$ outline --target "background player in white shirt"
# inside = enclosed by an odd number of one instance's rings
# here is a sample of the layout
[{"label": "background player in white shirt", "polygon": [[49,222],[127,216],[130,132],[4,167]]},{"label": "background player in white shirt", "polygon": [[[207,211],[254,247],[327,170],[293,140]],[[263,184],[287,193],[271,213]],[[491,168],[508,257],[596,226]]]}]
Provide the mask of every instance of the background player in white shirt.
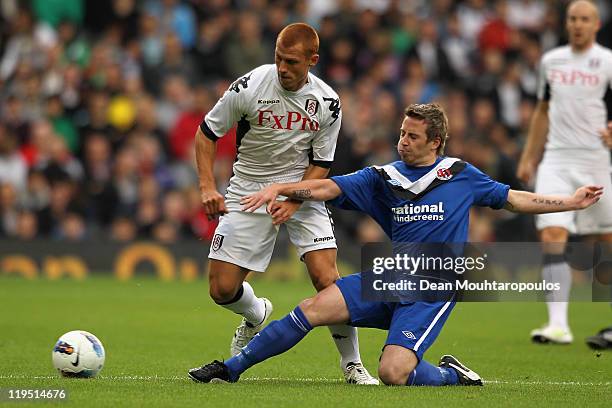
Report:
[{"label": "background player in white shirt", "polygon": [[[541,60],[539,84],[539,101],[530,126],[527,142],[519,164],[517,174],[520,179],[527,183],[532,180],[537,168],[535,191],[542,194],[559,194],[570,193],[583,184],[600,184],[607,190],[611,188],[610,167],[610,149],[612,145],[612,127],[610,123],[606,124],[607,114],[604,98],[606,92],[612,85],[612,52],[596,43],[596,35],[601,25],[597,8],[592,2],[585,0],[574,0],[567,7],[566,26],[569,36],[569,45],[556,48],[546,53]],[[546,253],[543,268],[544,279],[559,281],[566,290],[562,293],[555,293],[547,298],[549,320],[546,325],[531,332],[531,337],[535,342],[568,344],[574,340],[568,324],[568,301],[571,282],[571,272],[563,254],[570,233],[586,236],[605,242],[612,242],[612,196],[608,195],[587,211],[536,215],[536,225]]]},{"label": "background player in white shirt", "polygon": [[[210,296],[218,304],[244,317],[231,343],[231,354],[236,355],[262,328],[273,309],[268,299],[256,297],[252,287],[244,280],[251,271],[264,272],[270,261],[280,223],[286,223],[290,238],[306,265],[315,288],[319,291],[334,283],[339,277],[336,265],[336,246],[332,223],[324,203],[302,202],[291,200],[276,203],[269,215],[265,210],[248,214],[241,211],[240,199],[272,183],[325,178],[332,163],[341,122],[341,111],[338,95],[324,82],[308,71],[318,62],[319,41],[315,30],[306,24],[299,23],[286,26],[277,37],[274,64],[260,66],[234,82],[205,118],[196,134],[196,155],[203,206],[209,217],[222,216],[210,248]],[[362,384],[379,384],[361,364],[356,329],[345,324],[329,327],[341,356],[341,365],[347,382]],[[225,134],[237,122],[238,155],[225,199],[217,190],[212,170],[217,139]]]}]

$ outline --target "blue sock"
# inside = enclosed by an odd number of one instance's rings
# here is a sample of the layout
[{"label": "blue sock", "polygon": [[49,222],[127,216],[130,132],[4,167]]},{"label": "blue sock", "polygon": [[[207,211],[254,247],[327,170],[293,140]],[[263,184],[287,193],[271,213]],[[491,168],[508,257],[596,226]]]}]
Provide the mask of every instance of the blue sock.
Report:
[{"label": "blue sock", "polygon": [[426,385],[433,386],[456,385],[459,381],[458,375],[454,369],[450,369],[434,366],[424,360],[421,360],[414,370],[410,373],[406,385]]},{"label": "blue sock", "polygon": [[310,324],[301,310],[298,305],[291,313],[280,320],[271,322],[242,349],[241,353],[229,359],[224,362],[229,369],[231,380],[236,381],[242,373],[252,366],[269,358],[287,351],[301,341],[312,328]]}]

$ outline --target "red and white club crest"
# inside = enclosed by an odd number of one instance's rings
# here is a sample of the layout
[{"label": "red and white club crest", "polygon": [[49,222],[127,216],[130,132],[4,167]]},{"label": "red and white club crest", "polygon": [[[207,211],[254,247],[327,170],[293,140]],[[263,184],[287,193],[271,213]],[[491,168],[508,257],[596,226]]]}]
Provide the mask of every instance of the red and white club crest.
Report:
[{"label": "red and white club crest", "polygon": [[449,180],[453,176],[451,172],[448,168],[441,168],[437,170],[437,174],[436,177],[441,180]]}]

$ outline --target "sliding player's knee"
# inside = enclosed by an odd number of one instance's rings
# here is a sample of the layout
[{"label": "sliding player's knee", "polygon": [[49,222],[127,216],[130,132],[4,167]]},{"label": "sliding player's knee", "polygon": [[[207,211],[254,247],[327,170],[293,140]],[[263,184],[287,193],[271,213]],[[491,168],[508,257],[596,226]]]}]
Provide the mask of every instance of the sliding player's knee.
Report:
[{"label": "sliding player's knee", "polygon": [[379,366],[378,373],[380,380],[386,385],[406,385],[411,369],[392,362],[388,362],[384,363],[382,361]]},{"label": "sliding player's knee", "polygon": [[302,301],[299,305],[300,308],[304,314],[304,315],[312,327],[320,325],[321,317],[321,311],[318,306],[318,303],[315,296],[314,298],[309,298]]}]

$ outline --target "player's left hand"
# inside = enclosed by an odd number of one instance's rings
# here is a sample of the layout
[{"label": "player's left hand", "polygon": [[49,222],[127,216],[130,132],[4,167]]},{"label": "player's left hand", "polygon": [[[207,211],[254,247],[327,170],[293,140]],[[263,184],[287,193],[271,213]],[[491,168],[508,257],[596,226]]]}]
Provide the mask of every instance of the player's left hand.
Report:
[{"label": "player's left hand", "polygon": [[268,203],[267,210],[270,214],[272,205],[276,200],[278,193],[276,186],[273,184],[266,187],[258,192],[245,196],[241,198],[240,203],[242,206],[242,211],[253,212],[263,205]]},{"label": "player's left hand", "polygon": [[589,185],[591,186],[584,186],[577,189],[572,198],[576,209],[583,209],[589,207],[599,201],[603,193],[603,186]]},{"label": "player's left hand", "polygon": [[289,220],[293,215],[300,207],[302,203],[298,201],[290,200],[286,200],[284,201],[276,201],[271,204],[269,212],[272,217],[273,225],[279,225]]},{"label": "player's left hand", "polygon": [[612,149],[612,121],[611,121],[609,122],[608,123],[607,128],[600,131],[600,136],[604,144],[610,149]]}]

